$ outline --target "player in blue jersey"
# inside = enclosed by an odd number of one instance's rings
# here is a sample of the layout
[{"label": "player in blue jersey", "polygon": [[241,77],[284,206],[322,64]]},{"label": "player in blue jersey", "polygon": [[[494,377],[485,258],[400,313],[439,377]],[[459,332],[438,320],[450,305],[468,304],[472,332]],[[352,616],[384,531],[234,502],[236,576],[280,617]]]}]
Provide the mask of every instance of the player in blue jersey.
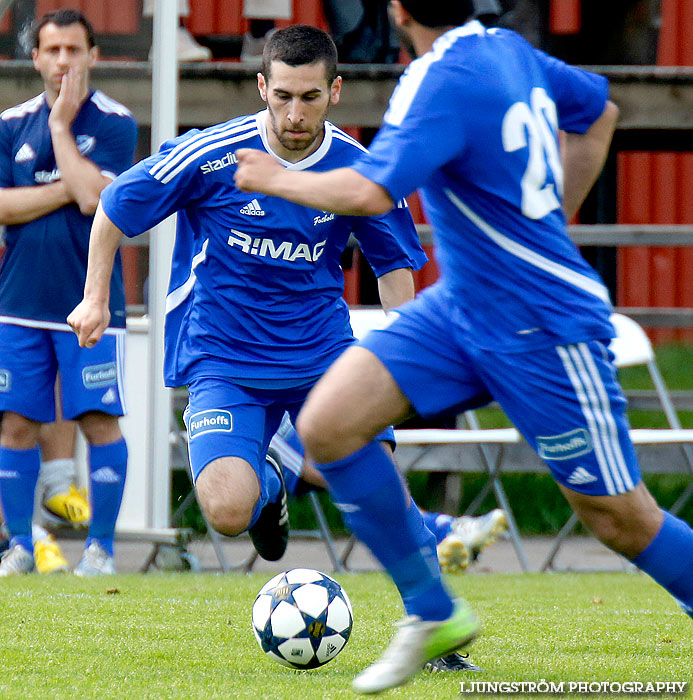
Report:
[{"label": "player in blue jersey", "polygon": [[132,163],[136,139],[136,123],[127,109],[104,94],[89,87],[90,70],[99,58],[91,25],[80,12],[61,10],[43,16],[34,27],[33,63],[44,81],[45,93],[0,114],[0,223],[5,225],[7,250],[0,265],[0,496],[12,545],[0,564],[0,576],[33,571],[31,520],[40,461],[38,438],[40,425],[55,419],[54,386],[58,369],[61,375],[64,418],[78,420],[89,445],[92,516],[85,551],[74,572],[83,575],[113,572],[113,533],[125,483],[127,451],[117,420],[123,413],[122,379],[125,315],[122,276],[119,259],[111,285],[111,323],[106,332],[106,341],[95,351],[82,350],[64,319],[81,297],[85,279],[90,228],[101,190]]},{"label": "player in blue jersey", "polygon": [[322,170],[353,163],[366,149],[324,118],[329,107],[340,99],[341,79],[336,72],[336,50],[330,36],[315,28],[297,25],[275,33],[268,43],[257,87],[268,109],[200,131],[194,130],[164,145],[159,153],[132,167],[103,192],[94,224],[84,302],[69,317],[82,345],[93,345],[108,323],[108,288],[112,259],[122,233],[136,236],[177,210],[178,225],[167,305],[165,349],[165,381],[168,386],[188,385],[189,403],[184,416],[188,431],[191,466],[198,497],[211,525],[229,536],[248,530],[259,554],[272,561],[284,555],[288,533],[284,484],[276,460],[266,461],[267,448],[286,410],[294,418],[311,387],[340,353],[353,342],[347,305],[342,297],[344,279],[339,260],[353,232],[378,278],[381,301],[387,310],[413,297],[412,269],[419,269],[426,260],[405,202],[383,217],[345,217],[292,204],[276,198],[244,195],[233,185],[234,151],[240,144],[264,149],[284,168]]},{"label": "player in blue jersey", "polygon": [[[536,50],[511,30],[486,30],[477,20],[464,23],[472,4],[426,0],[393,0],[390,4],[392,22],[420,57],[408,67],[393,95],[381,129],[369,152],[351,167],[321,174],[287,172],[258,152],[238,150],[237,186],[246,191],[277,195],[302,204],[343,214],[373,214],[388,211],[393,203],[419,186],[433,229],[442,279],[401,309],[389,328],[371,333],[360,346],[347,350],[316,386],[298,419],[297,428],[336,500],[344,505],[347,524],[380,557],[400,589],[410,616],[400,628],[387,653],[353,682],[357,691],[374,692],[405,682],[428,654],[439,654],[444,644],[462,644],[474,635],[474,622],[456,620],[452,601],[441,593],[434,607],[423,609],[416,596],[437,586],[437,576],[427,571],[416,543],[416,528],[392,463],[372,439],[384,425],[399,422],[414,408],[425,417],[485,404],[493,396],[545,461],[574,509],[603,542],[628,558],[667,589],[693,615],[693,531],[686,523],[660,510],[642,482],[628,430],[624,401],[606,344],[613,335],[608,292],[569,239],[566,228],[603,166],[617,117],[605,79],[571,67]],[[396,537],[402,542],[398,558],[381,544]],[[566,131],[564,149],[559,147],[559,130]]]}]

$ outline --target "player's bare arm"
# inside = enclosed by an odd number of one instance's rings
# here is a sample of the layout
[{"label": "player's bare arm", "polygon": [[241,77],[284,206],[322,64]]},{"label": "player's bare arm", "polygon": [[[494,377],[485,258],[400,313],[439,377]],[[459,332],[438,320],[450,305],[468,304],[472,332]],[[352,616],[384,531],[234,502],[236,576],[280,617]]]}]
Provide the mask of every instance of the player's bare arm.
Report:
[{"label": "player's bare arm", "polygon": [[367,216],[383,214],[393,208],[394,202],[385,189],[349,168],[342,168],[323,173],[289,171],[269,155],[255,149],[240,149],[235,152],[238,159],[238,165],[235,175],[235,184],[241,190],[247,192],[258,192],[281,197],[301,205],[345,215],[362,215]]},{"label": "player's bare arm", "polygon": [[0,189],[0,225],[13,225],[29,222],[48,214],[73,201],[71,194],[63,182],[59,181],[54,183],[36,186],[22,187],[11,187]]},{"label": "player's bare arm", "polygon": [[391,271],[378,278],[378,287],[381,304],[384,311],[387,312],[414,298],[415,294],[415,287],[411,268],[401,268]]},{"label": "player's bare arm", "polygon": [[67,321],[77,335],[80,347],[92,347],[102,336],[110,321],[109,301],[110,293],[110,284],[115,256],[123,234],[121,230],[111,222],[99,204],[91,230],[87,273],[83,300],[68,316]]},{"label": "player's bare arm", "polygon": [[565,178],[563,205],[567,221],[571,220],[578,210],[603,168],[608,152],[619,113],[617,106],[609,100],[602,114],[584,134],[566,133],[563,151]]},{"label": "player's bare arm", "polygon": [[59,93],[52,107],[48,121],[57,165],[64,183],[83,214],[92,215],[97,207],[100,193],[111,180],[102,175],[97,165],[80,153],[73,135],[71,126],[83,102],[86,91],[84,73],[75,68],[70,68],[62,79]]}]

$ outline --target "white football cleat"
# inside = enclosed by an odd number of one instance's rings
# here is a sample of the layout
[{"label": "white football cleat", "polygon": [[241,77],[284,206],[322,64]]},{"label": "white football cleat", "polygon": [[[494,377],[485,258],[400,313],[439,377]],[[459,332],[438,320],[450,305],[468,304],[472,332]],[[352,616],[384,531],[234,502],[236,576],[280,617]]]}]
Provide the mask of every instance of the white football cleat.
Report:
[{"label": "white football cleat", "polygon": [[379,660],[367,668],[356,677],[352,683],[352,688],[357,692],[367,694],[377,693],[403,684],[419,672],[427,661],[450,654],[470,643],[478,635],[479,623],[471,609],[462,600],[457,600],[450,618],[440,621],[425,621],[416,616],[410,616],[397,623],[398,629],[392,641]]},{"label": "white football cleat", "polygon": [[85,551],[80,561],[73,571],[76,576],[85,577],[116,574],[113,558],[95,541],[93,541]]},{"label": "white football cleat", "polygon": [[34,559],[33,554],[29,552],[19,544],[17,544],[4,552],[0,561],[0,577],[27,574],[34,571]]}]

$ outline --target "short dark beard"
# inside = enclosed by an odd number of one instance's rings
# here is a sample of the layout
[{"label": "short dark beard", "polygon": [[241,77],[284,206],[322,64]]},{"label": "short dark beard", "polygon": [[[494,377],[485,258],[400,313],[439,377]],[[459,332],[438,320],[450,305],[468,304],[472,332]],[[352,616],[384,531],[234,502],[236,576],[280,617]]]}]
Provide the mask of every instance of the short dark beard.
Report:
[{"label": "short dark beard", "polygon": [[402,48],[404,48],[412,58],[416,58],[417,54],[414,45],[409,36],[403,28],[399,26],[397,26],[391,13],[392,11],[388,5],[388,13],[391,27]]},{"label": "short dark beard", "polygon": [[274,116],[271,110],[268,107],[268,111],[270,119],[270,127],[280,144],[286,149],[292,151],[298,151],[307,150],[314,144],[316,140],[320,138],[324,131],[324,119],[320,122],[313,138],[305,146],[303,141],[297,141],[293,139],[289,140],[285,140],[283,134],[278,130]]}]

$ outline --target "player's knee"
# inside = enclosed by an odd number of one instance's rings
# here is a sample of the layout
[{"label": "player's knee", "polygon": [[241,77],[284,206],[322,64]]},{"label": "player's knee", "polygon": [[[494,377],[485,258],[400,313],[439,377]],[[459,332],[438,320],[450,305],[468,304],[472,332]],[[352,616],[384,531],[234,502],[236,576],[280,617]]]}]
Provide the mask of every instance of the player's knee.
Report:
[{"label": "player's knee", "polygon": [[122,433],[119,426],[118,417],[96,411],[86,413],[79,417],[78,421],[86,439],[91,445],[107,445],[116,442],[122,438]]},{"label": "player's knee", "polygon": [[332,449],[339,438],[334,431],[329,425],[323,424],[317,418],[310,415],[301,413],[297,418],[295,427],[304,446],[307,454],[314,460],[320,463],[332,460]]},{"label": "player's knee", "polygon": [[254,471],[245,461],[239,460],[230,462],[226,459],[217,459],[203,468],[196,480],[197,497],[207,520],[214,529],[226,535],[236,535],[246,530],[250,523],[255,505],[260,497],[260,486]]},{"label": "player's knee", "polygon": [[253,505],[244,503],[232,502],[218,495],[208,493],[203,496],[197,495],[208,522],[214,529],[222,534],[230,536],[237,535],[243,532],[248,528],[252,515]]},{"label": "player's knee", "polygon": [[12,449],[32,449],[38,442],[39,433],[41,424],[26,417],[12,412],[5,412],[2,417],[2,421],[0,424],[0,443],[4,447]]}]

